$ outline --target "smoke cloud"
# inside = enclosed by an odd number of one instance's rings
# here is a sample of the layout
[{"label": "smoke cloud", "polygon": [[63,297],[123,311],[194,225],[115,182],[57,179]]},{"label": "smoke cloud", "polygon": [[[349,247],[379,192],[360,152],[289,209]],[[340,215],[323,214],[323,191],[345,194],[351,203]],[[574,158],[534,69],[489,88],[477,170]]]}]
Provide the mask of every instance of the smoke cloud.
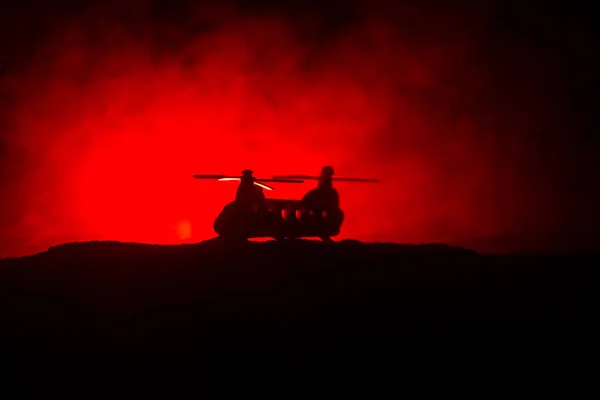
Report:
[{"label": "smoke cloud", "polygon": [[[404,242],[454,241],[472,237],[594,229],[598,214],[590,211],[599,196],[589,187],[594,147],[582,145],[588,137],[580,105],[566,94],[577,90],[560,82],[582,64],[565,40],[564,30],[531,28],[535,13],[507,20],[508,11],[492,1],[476,8],[413,2],[365,5],[351,2],[296,6],[220,2],[171,6],[157,2],[137,2],[82,6],[79,2],[62,9],[40,6],[19,11],[3,24],[0,78],[1,238],[0,256],[27,254],[66,241],[96,239],[164,243],[199,241],[213,237],[212,222],[223,206],[234,197],[235,184],[191,179],[195,173],[237,174],[248,167],[258,176],[281,174],[317,174],[322,165],[334,165],[338,176],[377,177],[380,184],[338,184],[347,218],[340,237]],[[269,196],[298,198],[312,186],[279,184]],[[568,33],[585,46],[584,29]]]}]

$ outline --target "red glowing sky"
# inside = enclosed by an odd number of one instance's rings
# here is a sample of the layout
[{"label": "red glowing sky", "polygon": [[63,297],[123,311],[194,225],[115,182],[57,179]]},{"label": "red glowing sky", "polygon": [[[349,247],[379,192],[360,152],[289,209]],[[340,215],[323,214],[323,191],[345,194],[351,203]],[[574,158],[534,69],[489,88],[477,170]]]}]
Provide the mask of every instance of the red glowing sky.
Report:
[{"label": "red glowing sky", "polygon": [[[449,241],[472,237],[570,229],[576,208],[565,183],[574,173],[573,150],[564,137],[554,135],[545,119],[557,110],[547,84],[558,72],[543,54],[530,55],[526,46],[511,46],[510,56],[490,56],[509,48],[487,31],[494,9],[472,11],[467,15],[407,7],[397,11],[363,10],[346,21],[322,11],[249,13],[232,6],[188,9],[187,18],[176,23],[158,17],[142,1],[119,13],[94,7],[39,24],[44,33],[21,48],[14,68],[1,76],[0,85],[5,100],[2,115],[2,246],[0,256],[24,254],[66,241],[96,239],[162,243],[192,242],[214,237],[212,222],[223,206],[234,197],[236,183],[192,180],[193,173],[236,174],[249,167],[259,176],[318,173],[322,165],[333,165],[339,175],[380,178],[380,184],[338,184],[347,218],[340,238],[395,241]],[[302,185],[278,185],[268,196],[299,198],[313,183]]]}]

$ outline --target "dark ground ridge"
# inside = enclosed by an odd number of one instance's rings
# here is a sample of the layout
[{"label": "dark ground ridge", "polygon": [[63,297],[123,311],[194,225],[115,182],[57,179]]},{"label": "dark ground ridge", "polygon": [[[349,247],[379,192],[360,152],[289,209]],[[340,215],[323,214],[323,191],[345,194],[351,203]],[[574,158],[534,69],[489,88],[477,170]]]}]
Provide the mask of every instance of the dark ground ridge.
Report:
[{"label": "dark ground ridge", "polygon": [[199,350],[217,353],[297,354],[345,351],[403,348],[425,342],[432,344],[481,343],[550,343],[555,346],[589,343],[597,332],[595,318],[598,295],[599,254],[524,255],[489,256],[463,248],[439,244],[407,245],[388,243],[364,243],[348,240],[332,243],[311,241],[228,243],[212,240],[196,244],[170,246],[112,242],[89,242],[64,244],[35,255],[0,261],[0,335],[2,352],[22,349],[116,351]]}]

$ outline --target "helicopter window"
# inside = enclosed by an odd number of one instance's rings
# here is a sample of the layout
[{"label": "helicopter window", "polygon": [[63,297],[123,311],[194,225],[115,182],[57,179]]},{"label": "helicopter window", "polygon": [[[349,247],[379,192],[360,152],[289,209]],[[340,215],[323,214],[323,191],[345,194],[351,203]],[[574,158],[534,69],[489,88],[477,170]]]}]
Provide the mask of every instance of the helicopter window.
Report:
[{"label": "helicopter window", "polygon": [[284,220],[287,220],[288,218],[288,211],[286,209],[282,209],[281,211],[281,215]]},{"label": "helicopter window", "polygon": [[327,216],[327,212],[323,210],[321,213],[321,216],[324,218],[328,217]]},{"label": "helicopter window", "polygon": [[295,213],[296,218],[299,220],[301,219],[302,214],[300,210],[296,210]]}]

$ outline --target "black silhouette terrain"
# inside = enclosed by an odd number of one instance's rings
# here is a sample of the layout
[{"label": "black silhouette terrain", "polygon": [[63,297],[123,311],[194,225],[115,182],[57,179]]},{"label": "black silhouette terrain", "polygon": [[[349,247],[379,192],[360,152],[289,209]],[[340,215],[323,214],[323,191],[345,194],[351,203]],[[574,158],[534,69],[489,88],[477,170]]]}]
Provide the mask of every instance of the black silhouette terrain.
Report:
[{"label": "black silhouette terrain", "polygon": [[488,256],[464,248],[439,245],[368,244],[352,241],[329,243],[301,240],[274,242],[227,244],[217,239],[193,245],[161,246],[114,242],[92,242],[65,244],[28,257],[1,260],[0,265],[0,318],[2,351],[115,351],[120,352],[193,350],[217,356],[243,354],[281,357],[315,355],[391,355],[424,344],[427,348],[443,346],[461,351],[483,345],[494,350],[550,346],[554,349],[595,340],[599,254],[525,255]]}]

